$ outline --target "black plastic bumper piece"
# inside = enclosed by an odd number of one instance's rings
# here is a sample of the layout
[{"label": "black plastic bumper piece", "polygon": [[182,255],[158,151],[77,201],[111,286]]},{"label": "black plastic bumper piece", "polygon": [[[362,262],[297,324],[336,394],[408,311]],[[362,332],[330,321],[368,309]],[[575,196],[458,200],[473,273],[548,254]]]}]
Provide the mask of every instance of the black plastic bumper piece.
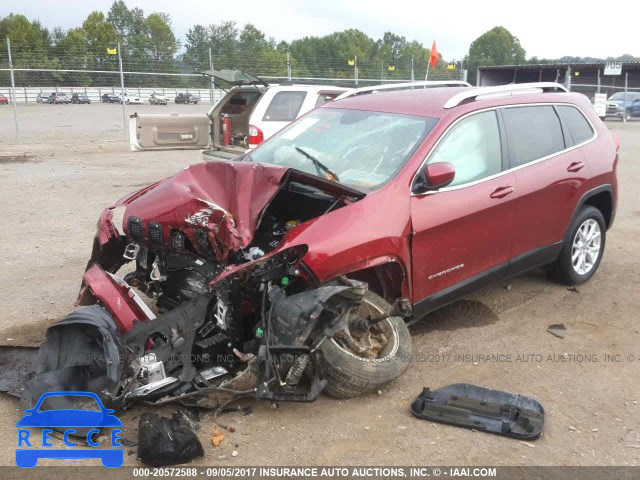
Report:
[{"label": "black plastic bumper piece", "polygon": [[426,386],[420,395],[411,405],[411,411],[414,416],[427,420],[468,428],[524,440],[530,440],[537,439],[542,433],[544,426],[544,409],[540,403],[532,398],[468,384],[454,384],[432,391]]}]

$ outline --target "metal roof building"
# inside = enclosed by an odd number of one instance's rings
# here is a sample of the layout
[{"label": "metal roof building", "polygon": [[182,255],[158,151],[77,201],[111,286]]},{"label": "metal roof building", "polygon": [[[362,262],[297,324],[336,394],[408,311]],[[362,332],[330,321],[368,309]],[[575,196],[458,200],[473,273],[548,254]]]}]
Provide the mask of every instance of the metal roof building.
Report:
[{"label": "metal roof building", "polygon": [[556,63],[492,66],[480,66],[477,71],[477,84],[481,86],[501,85],[511,83],[519,83],[545,81],[549,81],[562,83],[571,90],[583,93],[590,97],[599,90],[609,96],[616,92],[625,91],[625,84],[628,91],[640,91],[640,62],[622,62],[620,74],[616,75],[605,75],[605,61],[590,63]]}]

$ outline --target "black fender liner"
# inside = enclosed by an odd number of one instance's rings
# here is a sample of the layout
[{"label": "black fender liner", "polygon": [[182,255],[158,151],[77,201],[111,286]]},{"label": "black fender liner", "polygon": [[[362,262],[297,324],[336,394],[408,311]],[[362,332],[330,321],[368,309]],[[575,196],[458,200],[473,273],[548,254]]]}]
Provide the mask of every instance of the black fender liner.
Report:
[{"label": "black fender liner", "polygon": [[567,225],[567,230],[564,237],[565,239],[568,232],[568,227],[572,224],[582,207],[587,204],[588,200],[599,194],[606,192],[611,196],[611,211],[609,217],[606,212],[602,212],[607,220],[607,230],[609,230],[613,224],[616,211],[616,206],[614,202],[613,186],[610,184],[604,184],[587,191],[581,197],[577,203],[571,218]]}]

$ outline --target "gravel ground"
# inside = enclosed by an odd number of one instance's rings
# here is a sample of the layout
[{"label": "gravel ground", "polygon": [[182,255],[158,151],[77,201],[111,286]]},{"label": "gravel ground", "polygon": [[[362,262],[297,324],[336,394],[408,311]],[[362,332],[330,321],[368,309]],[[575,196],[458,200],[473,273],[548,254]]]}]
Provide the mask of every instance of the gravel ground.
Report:
[{"label": "gravel ground", "polygon": [[[640,199],[637,186],[640,182],[640,122],[609,121],[607,125],[619,135],[622,144],[619,168],[620,198],[616,222],[607,239],[606,252],[598,273],[590,282],[573,290],[548,282],[542,272],[533,272],[494,286],[432,314],[412,328],[415,359],[405,375],[378,393],[342,402],[322,396],[313,404],[283,404],[275,411],[266,403],[247,399],[239,404],[253,406],[252,415],[229,414],[224,420],[237,429],[218,447],[210,446],[211,414],[202,415],[200,435],[206,455],[197,465],[299,465],[303,464],[346,465],[640,465],[640,384],[637,380],[640,365],[639,284]],[[3,254],[0,282],[0,344],[39,344],[47,326],[71,310],[89,253],[97,219],[103,207],[123,195],[201,159],[197,151],[130,153],[122,140],[122,111],[119,105],[36,105],[20,107],[24,146],[14,147],[12,109],[0,107],[0,204],[0,242]],[[542,402],[547,414],[545,432],[537,442],[524,442],[414,419],[408,407],[424,386],[436,388],[455,382],[467,382],[531,396]],[[0,400],[0,465],[14,464],[15,424],[22,414],[19,402],[5,395]],[[122,414],[124,436],[135,441],[141,406]],[[156,107],[146,105],[128,111],[171,111],[206,112],[207,105]],[[568,330],[563,340],[545,332],[548,325],[562,322]],[[125,456],[125,464],[137,465],[134,454]],[[605,361],[608,354],[620,361]],[[490,355],[503,355],[494,362]]]}]

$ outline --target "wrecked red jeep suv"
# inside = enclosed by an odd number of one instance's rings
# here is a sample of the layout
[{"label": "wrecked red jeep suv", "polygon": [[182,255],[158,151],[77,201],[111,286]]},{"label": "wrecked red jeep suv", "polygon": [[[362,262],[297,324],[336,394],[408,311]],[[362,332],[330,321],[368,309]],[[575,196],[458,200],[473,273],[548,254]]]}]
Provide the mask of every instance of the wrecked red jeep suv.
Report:
[{"label": "wrecked red jeep suv", "polygon": [[[117,408],[141,398],[158,402],[218,392],[254,392],[259,399],[311,401],[322,391],[343,398],[376,389],[400,376],[411,361],[412,347],[407,324],[475,289],[536,267],[545,267],[553,278],[574,285],[592,277],[603,256],[606,232],[613,222],[616,205],[617,143],[582,95],[569,93],[559,84],[540,83],[487,88],[432,88],[364,95],[328,103],[297,120],[256,149],[235,161],[197,164],[119,200],[103,211],[77,304],[85,306],[51,329],[40,354],[50,362],[41,363],[28,388],[36,399],[47,385],[96,391],[107,404]],[[57,358],[52,350],[73,344],[86,358],[97,351],[100,360],[82,365]]]}]

